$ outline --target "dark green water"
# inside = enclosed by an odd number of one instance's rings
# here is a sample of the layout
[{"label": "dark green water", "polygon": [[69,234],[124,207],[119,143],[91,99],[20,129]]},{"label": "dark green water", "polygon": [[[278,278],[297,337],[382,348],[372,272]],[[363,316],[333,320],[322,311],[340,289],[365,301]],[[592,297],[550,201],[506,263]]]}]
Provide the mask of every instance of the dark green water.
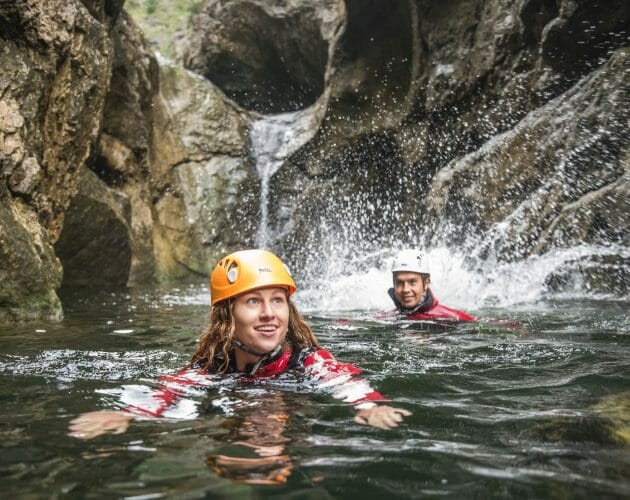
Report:
[{"label": "dark green water", "polygon": [[[369,381],[398,405],[414,412],[398,430],[386,431],[354,425],[352,409],[288,376],[271,384],[243,385],[232,383],[192,393],[185,398],[198,409],[197,419],[134,422],[127,433],[82,441],[66,436],[68,421],[79,413],[121,405],[117,394],[123,386],[154,387],[156,378],[186,365],[208,312],[203,289],[65,295],[66,319],[61,322],[22,325],[0,329],[0,397],[2,401],[0,432],[0,495],[4,498],[334,498],[630,498],[630,469],[630,435],[630,336],[628,303],[571,301],[534,305],[514,311],[496,310],[471,311],[481,316],[504,318],[521,323],[522,329],[477,324],[427,333],[421,325],[386,324],[366,319],[365,313],[323,313],[306,315],[322,345],[341,359],[366,368]],[[243,437],[244,422],[285,446],[287,483],[272,486],[238,484],[216,474],[211,465],[213,454],[255,457],[233,442]],[[270,424],[277,413],[289,417],[280,432]],[[220,474],[235,474],[225,465]],[[350,317],[350,324],[337,320]]]}]

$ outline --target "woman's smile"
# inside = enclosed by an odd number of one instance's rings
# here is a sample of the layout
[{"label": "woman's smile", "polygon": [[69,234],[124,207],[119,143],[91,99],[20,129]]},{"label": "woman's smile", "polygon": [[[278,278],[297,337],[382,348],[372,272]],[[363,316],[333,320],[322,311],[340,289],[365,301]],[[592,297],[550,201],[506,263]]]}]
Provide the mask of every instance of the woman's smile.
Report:
[{"label": "woman's smile", "polygon": [[256,331],[258,331],[262,335],[266,337],[271,337],[276,334],[278,327],[277,325],[273,325],[265,324],[267,325],[262,325],[254,327]]}]

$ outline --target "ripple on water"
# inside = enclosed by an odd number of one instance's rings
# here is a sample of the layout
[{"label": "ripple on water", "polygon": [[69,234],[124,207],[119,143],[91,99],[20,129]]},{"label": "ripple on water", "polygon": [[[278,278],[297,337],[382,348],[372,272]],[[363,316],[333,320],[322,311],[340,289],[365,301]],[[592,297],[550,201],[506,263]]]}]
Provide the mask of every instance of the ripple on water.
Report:
[{"label": "ripple on water", "polygon": [[403,347],[371,351],[382,359],[384,370],[388,373],[404,372],[409,373],[457,373],[464,370],[468,373],[479,373],[507,368],[514,369],[530,369],[534,366],[542,367],[559,363],[572,362],[594,355],[593,350],[580,345],[535,339],[530,341],[507,341],[492,339],[470,341],[466,337],[445,342],[426,339],[405,338],[402,341]]},{"label": "ripple on water", "polygon": [[583,474],[560,469],[551,469],[519,467],[496,468],[489,466],[482,466],[470,464],[460,464],[461,468],[477,476],[496,479],[506,479],[531,482],[542,479],[552,479],[558,482],[569,484],[574,488],[579,486],[591,488],[596,487],[627,496],[630,492],[630,488],[618,482],[600,478],[586,472]]}]

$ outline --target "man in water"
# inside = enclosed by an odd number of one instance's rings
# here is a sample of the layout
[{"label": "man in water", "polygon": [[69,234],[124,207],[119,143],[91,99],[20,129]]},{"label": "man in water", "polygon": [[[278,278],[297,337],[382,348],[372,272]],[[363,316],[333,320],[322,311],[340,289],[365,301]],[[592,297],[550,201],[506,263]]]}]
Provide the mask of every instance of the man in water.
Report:
[{"label": "man in water", "polygon": [[430,288],[430,273],[429,266],[426,256],[421,252],[414,250],[403,250],[394,257],[392,268],[394,287],[387,290],[396,307],[395,313],[403,316],[409,320],[438,320],[461,321],[473,321],[476,319],[463,311],[450,308],[439,303]]}]

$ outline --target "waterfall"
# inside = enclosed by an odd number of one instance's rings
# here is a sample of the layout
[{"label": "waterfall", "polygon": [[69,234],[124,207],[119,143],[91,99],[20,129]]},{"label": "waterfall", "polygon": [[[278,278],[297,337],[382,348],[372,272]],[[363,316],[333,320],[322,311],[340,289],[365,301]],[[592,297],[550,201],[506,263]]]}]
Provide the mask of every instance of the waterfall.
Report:
[{"label": "waterfall", "polygon": [[317,130],[321,117],[321,107],[316,103],[308,108],[299,111],[265,116],[253,122],[249,130],[250,153],[255,161],[255,165],[260,181],[260,220],[256,238],[256,246],[262,248],[268,247],[275,236],[270,226],[269,217],[269,189],[271,178],[281,167],[286,159],[311,139]]}]

